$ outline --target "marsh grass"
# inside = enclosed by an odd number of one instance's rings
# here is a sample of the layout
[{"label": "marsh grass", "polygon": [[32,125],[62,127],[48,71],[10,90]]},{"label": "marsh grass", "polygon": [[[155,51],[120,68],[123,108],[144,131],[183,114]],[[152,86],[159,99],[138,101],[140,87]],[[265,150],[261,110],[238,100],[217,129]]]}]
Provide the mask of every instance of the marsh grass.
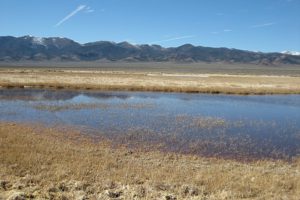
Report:
[{"label": "marsh grass", "polygon": [[78,70],[66,70],[54,71],[42,69],[25,70],[15,69],[0,71],[0,87],[7,88],[25,88],[29,87],[40,88],[69,89],[103,90],[140,91],[173,92],[200,93],[206,93],[217,94],[221,93],[228,94],[240,94],[244,95],[253,94],[300,94],[300,77],[287,76],[245,75],[229,75],[225,73],[221,74],[205,74],[205,78],[202,74],[188,74],[176,73],[164,74],[159,71],[152,73],[146,72],[118,71],[120,72],[90,70],[86,71]]},{"label": "marsh grass", "polygon": [[7,123],[1,122],[0,128],[0,200],[17,196],[25,198],[48,199],[111,199],[115,198],[124,199],[168,199],[172,198],[183,199],[296,199],[300,196],[300,160],[296,159],[289,163],[282,161],[265,161],[261,160],[250,162],[239,162],[231,160],[213,159],[170,153],[163,153],[156,151],[129,150],[121,146],[112,148],[110,141],[96,140],[70,128],[61,129],[44,127],[40,125],[35,125]]}]

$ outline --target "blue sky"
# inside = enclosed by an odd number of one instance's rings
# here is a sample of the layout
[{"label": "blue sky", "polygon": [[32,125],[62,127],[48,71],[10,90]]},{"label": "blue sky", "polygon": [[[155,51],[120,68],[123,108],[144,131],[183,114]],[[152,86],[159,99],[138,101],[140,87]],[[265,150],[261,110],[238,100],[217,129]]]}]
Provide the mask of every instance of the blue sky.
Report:
[{"label": "blue sky", "polygon": [[300,51],[300,0],[25,0],[0,0],[0,21],[1,27],[0,36],[8,35],[17,36],[30,35],[42,37],[51,36],[67,37],[81,43],[103,40],[119,42],[126,41],[137,44],[159,44],[166,47],[177,46],[187,43],[198,45],[216,47],[225,47],[267,52],[290,50],[295,51]]}]

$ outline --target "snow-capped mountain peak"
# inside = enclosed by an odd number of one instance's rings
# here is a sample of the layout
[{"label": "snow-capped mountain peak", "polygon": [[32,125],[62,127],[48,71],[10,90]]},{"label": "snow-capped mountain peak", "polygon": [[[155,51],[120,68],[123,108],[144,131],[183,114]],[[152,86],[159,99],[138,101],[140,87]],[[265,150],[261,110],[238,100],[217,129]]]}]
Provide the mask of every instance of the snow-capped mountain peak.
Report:
[{"label": "snow-capped mountain peak", "polygon": [[32,42],[39,45],[45,45],[44,40],[44,38],[40,37],[32,37]]},{"label": "snow-capped mountain peak", "polygon": [[280,53],[291,55],[300,56],[300,52],[294,51],[284,51]]}]

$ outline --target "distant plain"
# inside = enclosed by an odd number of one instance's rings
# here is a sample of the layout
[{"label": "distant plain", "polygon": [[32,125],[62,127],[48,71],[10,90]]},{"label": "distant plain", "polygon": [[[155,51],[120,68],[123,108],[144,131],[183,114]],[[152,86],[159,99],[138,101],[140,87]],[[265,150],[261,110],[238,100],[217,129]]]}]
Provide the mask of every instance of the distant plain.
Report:
[{"label": "distant plain", "polygon": [[209,93],[244,94],[300,94],[300,66],[291,65],[275,66],[254,65],[246,64],[202,63],[146,63],[82,62],[38,62],[34,63],[30,62],[18,63],[0,63],[0,86],[5,87],[27,87],[87,89],[143,91],[178,92]]}]

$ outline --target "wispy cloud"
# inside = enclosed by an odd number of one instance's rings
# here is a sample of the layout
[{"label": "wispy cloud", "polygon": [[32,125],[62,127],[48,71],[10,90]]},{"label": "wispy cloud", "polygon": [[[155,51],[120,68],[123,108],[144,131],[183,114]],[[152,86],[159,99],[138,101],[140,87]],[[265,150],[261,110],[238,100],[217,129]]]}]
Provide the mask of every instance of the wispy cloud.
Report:
[{"label": "wispy cloud", "polygon": [[86,8],[88,7],[85,5],[79,5],[75,10],[70,13],[56,24],[55,27],[58,27],[68,20],[72,17],[74,16],[79,12],[85,9]]},{"label": "wispy cloud", "polygon": [[271,22],[269,23],[259,24],[251,26],[250,28],[259,28],[271,26],[277,24],[275,22]]},{"label": "wispy cloud", "polygon": [[193,38],[197,36],[195,35],[184,35],[186,36],[182,36],[174,37],[162,40],[151,42],[149,43],[151,44],[162,43],[171,41],[180,40],[191,38]]},{"label": "wispy cloud", "polygon": [[88,13],[93,13],[95,10],[88,6],[84,8],[85,12]]},{"label": "wispy cloud", "polygon": [[212,31],[211,34],[220,34],[224,32],[229,33],[227,32],[231,32],[234,30],[230,29],[225,29],[222,31]]}]

